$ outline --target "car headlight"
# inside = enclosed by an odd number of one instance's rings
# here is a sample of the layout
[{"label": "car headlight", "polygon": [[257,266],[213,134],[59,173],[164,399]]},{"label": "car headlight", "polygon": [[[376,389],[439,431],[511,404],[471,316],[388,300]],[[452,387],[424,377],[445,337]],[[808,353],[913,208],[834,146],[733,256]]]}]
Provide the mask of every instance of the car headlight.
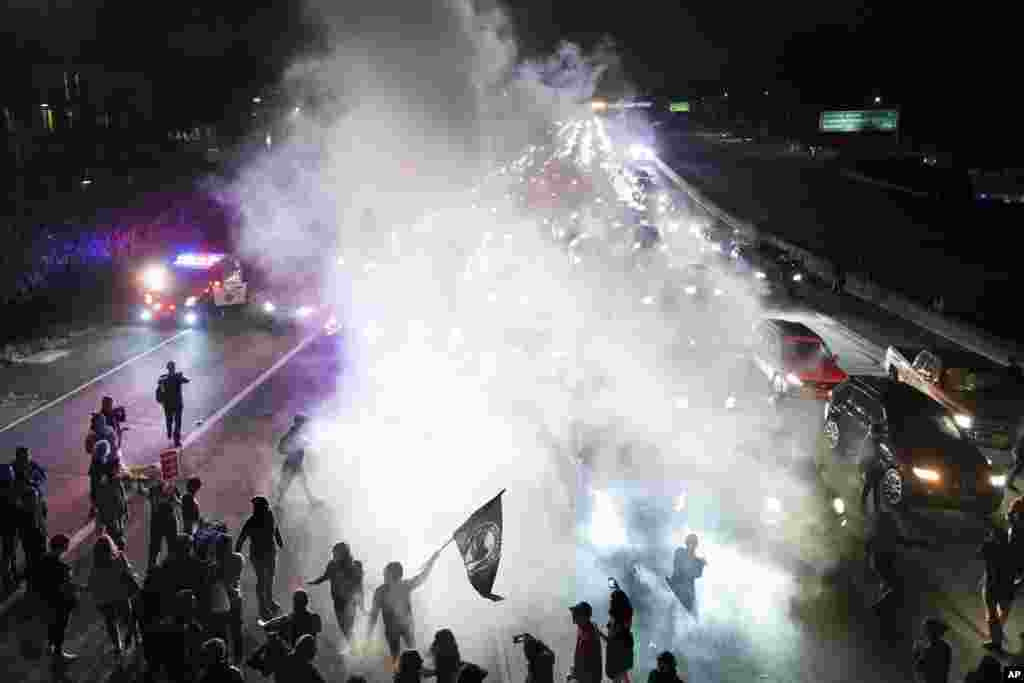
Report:
[{"label": "car headlight", "polygon": [[936,470],[925,468],[918,468],[916,467],[911,471],[920,479],[927,482],[934,483],[940,481],[940,474]]},{"label": "car headlight", "polygon": [[792,276],[792,280],[795,282],[800,282],[804,279],[802,273],[797,273]]},{"label": "car headlight", "polygon": [[276,311],[276,307],[271,301],[266,301],[263,305],[263,309],[265,313],[272,313]]},{"label": "car headlight", "polygon": [[990,478],[990,482],[992,486],[998,488],[1005,487],[1007,478],[1006,475],[992,475]]},{"label": "car headlight", "polygon": [[184,317],[185,324],[190,326],[195,324],[198,318],[196,314],[192,312],[188,312]]},{"label": "car headlight", "polygon": [[167,285],[168,275],[166,268],[159,266],[151,266],[144,271],[142,276],[143,282],[147,289],[155,291],[163,291]]},{"label": "car headlight", "polygon": [[697,292],[697,288],[698,287],[690,285],[692,286],[687,286],[684,291],[688,295],[695,295]]},{"label": "car headlight", "polygon": [[962,414],[958,414],[954,416],[954,420],[958,427],[966,430],[971,428],[973,424],[973,420],[971,416],[966,415]]},{"label": "car headlight", "polygon": [[785,378],[787,383],[796,386],[803,386],[803,381],[794,373],[788,373]]},{"label": "car headlight", "polygon": [[185,306],[189,308],[194,307],[197,302],[197,296],[188,296],[185,301]]},{"label": "car headlight", "polygon": [[762,271],[756,271],[754,275],[758,279],[762,280],[767,278],[767,274]]}]

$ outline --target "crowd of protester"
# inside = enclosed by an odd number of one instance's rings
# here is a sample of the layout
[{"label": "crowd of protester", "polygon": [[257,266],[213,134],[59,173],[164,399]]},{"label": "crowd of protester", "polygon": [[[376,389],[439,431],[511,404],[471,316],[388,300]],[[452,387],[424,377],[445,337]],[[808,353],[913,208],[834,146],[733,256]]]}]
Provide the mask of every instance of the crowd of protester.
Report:
[{"label": "crowd of protester", "polygon": [[[174,481],[155,481],[147,493],[152,510],[146,576],[139,576],[126,558],[128,515],[125,469],[119,459],[126,415],[105,396],[85,444],[90,457],[90,498],[99,536],[87,551],[88,581],[79,585],[65,556],[71,540],[61,532],[48,538],[47,473],[24,446],[16,450],[14,462],[0,466],[0,531],[3,543],[3,579],[9,590],[23,578],[34,610],[46,625],[46,651],[55,672],[67,673],[77,656],[64,650],[66,633],[86,594],[97,608],[109,639],[109,654],[119,662],[130,655],[142,664],[144,680],[215,683],[244,680],[243,669],[250,669],[281,683],[316,683],[326,679],[314,663],[324,628],[322,617],[312,610],[306,588],[294,590],[287,613],[274,598],[278,554],[285,547],[274,506],[264,495],[251,498],[252,512],[236,532],[204,515],[201,478],[186,479],[183,493]],[[401,562],[389,562],[367,610],[363,566],[346,542],[338,542],[321,575],[305,583],[310,589],[328,582],[340,637],[339,655],[353,655],[355,615],[366,613],[368,628],[361,643],[371,643],[380,620],[395,683],[409,683],[433,676],[441,683],[481,683],[489,674],[479,666],[462,660],[455,634],[449,629],[438,630],[427,652],[434,666],[428,669],[416,646],[411,594],[428,579],[440,550],[414,575],[406,579]],[[577,683],[631,683],[634,664],[633,605],[618,583],[611,579],[608,620],[603,630],[593,622],[594,610],[585,600],[569,608],[577,639],[568,680]],[[1006,529],[994,529],[979,553],[985,562],[984,597],[992,636],[986,647],[1003,654],[1003,626],[1024,571],[1017,532],[1024,527],[1024,497],[1010,503]],[[953,650],[944,638],[948,625],[929,617],[912,651],[913,673],[922,683],[948,682]],[[698,539],[692,534],[675,554],[675,573],[667,579],[683,606],[697,619],[695,582],[702,577],[706,562],[696,554]],[[552,683],[554,655],[543,642],[525,633],[516,639],[524,645],[529,683]],[[247,562],[256,576],[257,627],[266,639],[248,652],[242,579]],[[307,421],[300,416],[277,448],[295,467],[301,465]],[[674,654],[664,651],[647,683],[682,683]],[[1001,662],[989,654],[966,679],[973,683],[1000,680]],[[42,655],[40,644],[25,639],[22,652],[28,657]],[[25,559],[20,576],[15,560],[18,543]]]}]

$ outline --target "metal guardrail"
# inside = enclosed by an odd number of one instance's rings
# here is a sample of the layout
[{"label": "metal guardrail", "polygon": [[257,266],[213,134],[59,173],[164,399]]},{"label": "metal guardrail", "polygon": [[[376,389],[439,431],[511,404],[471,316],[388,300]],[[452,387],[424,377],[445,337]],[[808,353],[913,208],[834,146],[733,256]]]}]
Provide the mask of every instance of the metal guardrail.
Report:
[{"label": "metal guardrail", "polygon": [[[1011,358],[1024,359],[1024,347],[1011,341],[1003,339],[963,322],[953,320],[923,307],[900,294],[890,291],[861,275],[850,274],[846,276],[845,288],[846,292],[984,357],[1001,364],[1007,364]],[[686,193],[695,204],[719,221],[746,236],[764,240],[786,251],[791,255],[802,260],[806,268],[817,277],[828,283],[832,280],[836,271],[835,265],[828,259],[758,229],[755,225],[736,218],[713,203],[656,156],[655,162],[661,172]]]}]

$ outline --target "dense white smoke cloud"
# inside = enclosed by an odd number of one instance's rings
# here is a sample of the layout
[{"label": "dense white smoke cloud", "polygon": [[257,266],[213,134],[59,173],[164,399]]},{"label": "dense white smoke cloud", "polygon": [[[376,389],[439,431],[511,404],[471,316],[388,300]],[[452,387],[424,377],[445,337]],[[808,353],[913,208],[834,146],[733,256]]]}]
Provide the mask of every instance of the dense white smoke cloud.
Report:
[{"label": "dense white smoke cloud", "polygon": [[[713,318],[679,318],[642,303],[654,282],[671,279],[671,259],[698,259],[696,254],[648,256],[646,269],[616,241],[605,220],[584,220],[590,246],[574,248],[576,262],[501,198],[472,209],[465,189],[489,160],[537,142],[553,122],[590,116],[587,98],[615,57],[609,44],[590,54],[565,44],[550,59],[521,63],[500,10],[477,13],[468,2],[378,0],[343,3],[312,2],[311,9],[324,22],[334,48],[329,55],[295,65],[283,90],[320,95],[320,109],[289,114],[290,135],[247,169],[229,193],[243,212],[242,254],[271,268],[279,283],[317,272],[323,299],[337,306],[345,325],[346,366],[335,401],[315,408],[319,444],[311,465],[317,490],[328,492],[332,516],[313,529],[313,549],[298,562],[308,577],[321,568],[334,541],[346,539],[366,566],[369,590],[379,584],[385,563],[401,560],[408,576],[480,505],[504,487],[506,538],[496,591],[508,600],[492,605],[473,593],[454,547],[447,552],[416,600],[420,639],[445,626],[453,629],[467,659],[491,656],[490,635],[530,629],[557,649],[563,674],[575,638],[566,607],[581,598],[593,601],[596,621],[603,623],[609,555],[579,542],[577,523],[582,459],[586,478],[671,477],[663,467],[681,461],[723,471],[737,429],[705,410],[723,389],[721,346],[696,356],[678,353],[691,337],[702,337]],[[712,562],[735,571],[709,583],[723,606],[707,629],[695,631],[667,618],[660,635],[706,633],[717,644],[748,629],[749,600],[725,595],[749,559],[723,555]],[[644,608],[671,616],[677,606],[653,576],[666,559],[653,554],[637,575],[652,588]],[[741,294],[729,319],[716,321],[726,337],[746,330],[760,306]],[[597,146],[593,132],[576,137],[565,153],[588,164]],[[759,473],[740,469],[730,476],[734,487],[759,486]],[[669,552],[674,530],[667,528],[644,552]],[[764,599],[783,610],[788,589],[782,587]],[[696,646],[682,638],[675,641],[687,656]],[[532,155],[543,160],[557,151],[533,148]],[[757,504],[743,515],[758,518]]]}]

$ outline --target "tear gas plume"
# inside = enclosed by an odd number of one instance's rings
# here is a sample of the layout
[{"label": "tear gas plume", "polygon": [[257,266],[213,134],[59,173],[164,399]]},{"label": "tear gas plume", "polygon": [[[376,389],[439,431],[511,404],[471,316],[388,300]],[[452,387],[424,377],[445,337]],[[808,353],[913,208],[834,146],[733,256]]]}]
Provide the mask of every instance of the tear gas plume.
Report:
[{"label": "tear gas plume", "polygon": [[[761,306],[734,287],[728,312],[705,315],[644,303],[659,300],[680,264],[702,258],[684,232],[700,218],[683,210],[660,226],[666,248],[639,252],[607,212],[620,203],[611,176],[617,159],[604,124],[592,121],[586,99],[615,56],[607,44],[590,55],[567,43],[550,59],[522,63],[500,10],[477,13],[467,1],[311,3],[334,47],[330,53],[294,66],[284,91],[320,93],[321,109],[294,117],[286,140],[250,166],[227,192],[244,216],[239,248],[245,257],[262,262],[286,282],[299,273],[318,273],[323,297],[337,307],[344,321],[345,367],[335,399],[314,408],[317,446],[309,464],[316,489],[329,493],[333,517],[313,532],[318,544],[300,562],[308,576],[321,569],[335,540],[346,540],[366,566],[368,590],[379,584],[385,563],[402,561],[408,577],[479,506],[505,487],[503,555],[495,591],[508,599],[493,605],[474,594],[455,548],[446,553],[416,598],[420,639],[445,626],[453,629],[468,660],[487,654],[490,635],[530,630],[556,648],[563,660],[575,637],[566,607],[583,598],[592,601],[601,623],[609,562],[624,549],[642,549],[634,584],[645,593],[645,614],[678,614],[678,605],[656,577],[671,570],[672,514],[652,517],[661,531],[637,544],[630,540],[640,527],[628,510],[640,496],[604,501],[581,535],[580,516],[594,481],[688,481],[690,509],[705,511],[685,520],[703,532],[713,565],[703,591],[710,621],[685,628],[675,616],[648,632],[685,658],[728,654],[758,656],[792,635],[783,622],[793,580],[780,570],[768,594],[754,589],[752,576],[775,576],[762,562],[731,548],[727,531],[714,532],[726,501],[716,496],[718,485],[759,493],[762,474],[731,459],[737,441],[760,424],[754,417],[720,417],[737,358],[727,345],[744,339]],[[506,198],[510,190],[527,181],[519,171],[562,153],[605,179],[574,240],[561,244]],[[732,514],[759,525],[762,509],[755,505]],[[536,137],[557,121],[561,132],[545,141]],[[607,538],[586,537],[600,523]],[[680,491],[664,491],[671,508]],[[504,165],[514,145],[521,158]],[[467,189],[487,170],[475,193]]]}]

